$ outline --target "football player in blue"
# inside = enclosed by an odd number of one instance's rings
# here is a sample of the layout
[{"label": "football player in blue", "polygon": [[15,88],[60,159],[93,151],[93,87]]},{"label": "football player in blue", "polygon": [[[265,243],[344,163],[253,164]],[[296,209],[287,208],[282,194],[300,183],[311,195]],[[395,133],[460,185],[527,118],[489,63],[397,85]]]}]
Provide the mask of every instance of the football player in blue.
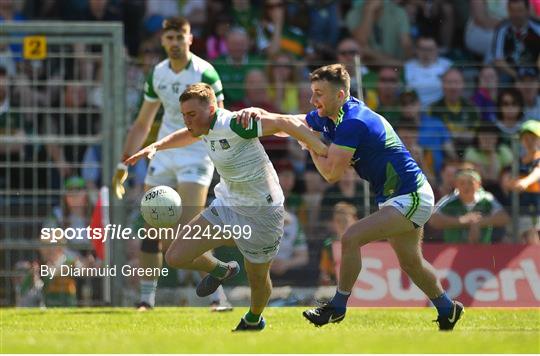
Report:
[{"label": "football player in blue", "polygon": [[[350,95],[350,76],[342,64],[334,64],[319,68],[310,75],[312,94],[310,102],[316,108],[305,116],[305,122],[312,130],[319,131],[331,143],[326,158],[310,151],[311,156],[320,174],[330,183],[339,181],[349,166],[353,166],[360,177],[368,181],[375,194],[379,210],[351,225],[341,237],[341,260],[337,290],[333,298],[322,306],[304,311],[303,316],[317,326],[338,322],[345,318],[347,302],[361,269],[361,247],[371,242],[387,239],[397,255],[401,267],[418,287],[429,297],[438,312],[437,322],[441,330],[452,330],[464,311],[462,304],[449,298],[443,289],[431,264],[423,258],[421,247],[424,225],[430,217],[434,206],[434,195],[430,185],[419,167],[386,119],[370,109],[360,100]],[[240,120],[247,120],[247,116],[257,116],[257,108],[240,115]]]}]

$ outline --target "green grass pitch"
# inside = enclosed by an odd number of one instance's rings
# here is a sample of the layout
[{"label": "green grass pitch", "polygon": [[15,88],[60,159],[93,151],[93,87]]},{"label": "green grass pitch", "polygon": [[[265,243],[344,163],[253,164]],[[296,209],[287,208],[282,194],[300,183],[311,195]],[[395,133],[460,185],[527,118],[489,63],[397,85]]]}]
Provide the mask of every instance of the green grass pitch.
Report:
[{"label": "green grass pitch", "polygon": [[339,324],[316,328],[303,319],[301,313],[304,308],[268,308],[264,313],[268,326],[263,332],[235,333],[230,332],[247,308],[238,308],[228,313],[211,313],[207,308],[157,308],[153,311],[141,313],[129,308],[34,309],[1,309],[0,329],[1,336],[0,353],[540,353],[540,309],[468,308],[463,318],[452,333],[438,331],[435,323],[430,322],[435,318],[435,311],[427,308],[350,308],[345,320]]}]

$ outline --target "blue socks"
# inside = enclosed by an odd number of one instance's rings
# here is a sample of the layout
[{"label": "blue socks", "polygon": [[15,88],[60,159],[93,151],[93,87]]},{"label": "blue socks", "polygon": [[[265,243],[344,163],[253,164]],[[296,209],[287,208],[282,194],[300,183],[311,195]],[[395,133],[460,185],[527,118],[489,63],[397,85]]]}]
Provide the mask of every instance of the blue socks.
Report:
[{"label": "blue socks", "polygon": [[340,313],[345,312],[347,304],[348,299],[351,293],[349,292],[343,292],[338,289],[335,294],[331,301],[328,303],[332,306]]},{"label": "blue socks", "polygon": [[431,299],[431,301],[436,308],[440,316],[446,317],[450,316],[451,313],[453,308],[453,304],[452,300],[448,297],[446,293],[444,293],[437,298]]}]

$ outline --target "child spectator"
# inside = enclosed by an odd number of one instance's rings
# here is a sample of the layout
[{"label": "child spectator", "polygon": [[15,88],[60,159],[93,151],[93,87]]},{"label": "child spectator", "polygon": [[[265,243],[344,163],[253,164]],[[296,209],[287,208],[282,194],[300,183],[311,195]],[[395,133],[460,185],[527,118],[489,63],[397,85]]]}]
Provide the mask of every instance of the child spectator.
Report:
[{"label": "child spectator", "polygon": [[442,198],[436,205],[436,209],[430,220],[429,224],[436,229],[444,229],[443,238],[445,242],[450,243],[490,244],[492,240],[493,227],[504,226],[511,220],[508,215],[493,195],[482,188],[480,173],[472,169],[461,169],[456,176],[456,190],[452,193]]},{"label": "child spectator", "polygon": [[530,120],[525,122],[521,128],[520,135],[520,140],[524,149],[524,153],[520,160],[520,166],[519,168],[520,178],[516,179],[510,179],[508,174],[503,179],[503,185],[505,188],[519,192],[520,211],[519,226],[519,234],[520,241],[533,244],[540,243],[539,237],[540,223],[540,121]]}]

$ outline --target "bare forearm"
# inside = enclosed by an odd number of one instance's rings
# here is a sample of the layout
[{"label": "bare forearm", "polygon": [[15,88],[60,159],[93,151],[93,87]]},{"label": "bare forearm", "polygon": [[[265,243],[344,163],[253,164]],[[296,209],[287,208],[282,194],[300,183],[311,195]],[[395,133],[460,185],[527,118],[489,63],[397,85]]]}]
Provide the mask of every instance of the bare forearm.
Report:
[{"label": "bare forearm", "polygon": [[298,140],[304,142],[310,149],[314,150],[319,153],[327,152],[327,148],[325,144],[319,139],[318,135],[314,134],[311,130],[295,117],[286,115],[281,118],[280,122],[281,130]]},{"label": "bare forearm", "polygon": [[330,166],[327,158],[318,155],[312,151],[310,149],[310,154],[314,164],[319,172],[323,177],[326,181],[330,182],[332,180],[330,174]]},{"label": "bare forearm", "polygon": [[502,227],[506,225],[510,222],[510,218],[508,214],[503,210],[500,210],[494,214],[484,217],[480,220],[479,225],[482,227],[492,226],[497,227]]},{"label": "bare forearm", "polygon": [[129,130],[124,147],[122,158],[126,158],[130,156],[139,150],[148,135],[151,127],[147,127],[139,124],[138,125],[136,121],[133,126]]},{"label": "bare forearm", "polygon": [[176,131],[163,138],[155,143],[156,150],[163,150],[175,148],[179,148],[187,146],[196,142],[199,140],[197,137],[193,137],[186,128]]},{"label": "bare forearm", "polygon": [[457,217],[436,213],[437,214],[433,214],[429,222],[432,227],[439,229],[462,227],[464,226],[460,221],[459,217]]}]

